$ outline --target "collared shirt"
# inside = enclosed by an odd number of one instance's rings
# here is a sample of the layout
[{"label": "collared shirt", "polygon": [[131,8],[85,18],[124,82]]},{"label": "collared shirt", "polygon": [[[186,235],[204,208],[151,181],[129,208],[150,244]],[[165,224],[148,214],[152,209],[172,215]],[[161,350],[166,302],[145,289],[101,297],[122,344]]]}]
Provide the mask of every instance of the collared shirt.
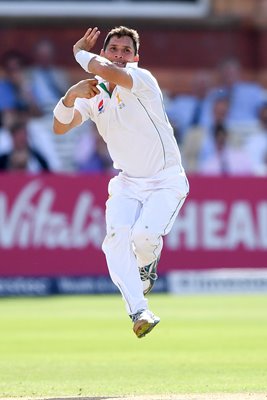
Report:
[{"label": "collared shirt", "polygon": [[91,99],[83,99],[77,98],[75,102],[75,108],[80,112],[83,122],[89,118],[95,122],[99,132],[107,144],[110,155],[114,163],[114,167],[121,170],[130,177],[150,177],[161,171],[170,167],[177,166],[178,171],[183,171],[180,154],[172,129],[167,117],[163,104],[162,94],[156,80],[149,71],[128,63],[126,69],[133,79],[133,86],[130,90],[117,85],[111,95],[104,81],[98,78],[99,82],[100,94]]}]

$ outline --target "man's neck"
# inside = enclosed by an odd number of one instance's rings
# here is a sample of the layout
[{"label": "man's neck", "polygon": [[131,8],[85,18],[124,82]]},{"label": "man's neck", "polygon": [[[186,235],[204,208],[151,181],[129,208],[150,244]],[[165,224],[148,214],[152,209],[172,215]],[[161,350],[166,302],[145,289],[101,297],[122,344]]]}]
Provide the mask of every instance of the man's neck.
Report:
[{"label": "man's neck", "polygon": [[109,92],[112,93],[114,89],[116,86],[117,85],[113,83],[109,83]]}]

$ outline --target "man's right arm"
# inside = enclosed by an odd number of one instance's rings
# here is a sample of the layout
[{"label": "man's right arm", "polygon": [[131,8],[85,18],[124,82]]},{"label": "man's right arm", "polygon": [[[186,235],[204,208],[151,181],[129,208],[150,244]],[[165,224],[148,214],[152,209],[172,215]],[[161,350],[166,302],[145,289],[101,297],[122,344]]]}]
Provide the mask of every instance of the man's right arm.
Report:
[{"label": "man's right arm", "polygon": [[97,87],[98,81],[95,79],[88,79],[79,82],[68,90],[64,97],[59,101],[54,110],[54,114],[53,129],[55,134],[64,134],[82,123],[82,117],[79,111],[74,108],[76,98],[84,98],[89,99],[95,96],[100,93],[99,89]]},{"label": "man's right arm", "polygon": [[[74,109],[74,105],[72,106],[66,106],[67,101],[66,101],[65,97],[60,100],[60,101],[63,107],[65,106],[68,110],[68,107],[70,111],[66,110],[66,113],[70,112],[69,113],[71,120],[70,122],[66,122],[69,120],[64,120],[57,112],[55,115],[55,109],[54,112],[53,129],[55,134],[64,134],[66,133],[77,126],[81,124],[82,120],[82,116],[81,115],[78,111]],[[58,103],[56,107],[58,107],[60,103]]]}]

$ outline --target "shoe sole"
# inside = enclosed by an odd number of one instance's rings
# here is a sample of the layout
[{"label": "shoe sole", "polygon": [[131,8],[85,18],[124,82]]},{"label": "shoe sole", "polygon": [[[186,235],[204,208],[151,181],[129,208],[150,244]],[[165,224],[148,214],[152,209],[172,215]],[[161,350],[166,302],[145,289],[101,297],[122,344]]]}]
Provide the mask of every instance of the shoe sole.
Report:
[{"label": "shoe sole", "polygon": [[150,333],[153,328],[161,321],[159,320],[157,320],[153,322],[152,323],[146,320],[138,320],[134,325],[133,330],[137,337],[140,338],[144,337],[146,334]]}]

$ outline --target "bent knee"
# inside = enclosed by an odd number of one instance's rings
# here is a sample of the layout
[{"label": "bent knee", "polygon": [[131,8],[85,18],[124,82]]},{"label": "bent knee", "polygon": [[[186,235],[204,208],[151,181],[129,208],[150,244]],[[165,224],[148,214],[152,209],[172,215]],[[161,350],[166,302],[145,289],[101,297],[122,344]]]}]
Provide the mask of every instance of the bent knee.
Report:
[{"label": "bent knee", "polygon": [[141,248],[145,246],[155,246],[160,240],[160,235],[151,230],[150,230],[148,226],[143,227],[134,228],[131,236],[132,242],[133,242],[136,249]]}]

